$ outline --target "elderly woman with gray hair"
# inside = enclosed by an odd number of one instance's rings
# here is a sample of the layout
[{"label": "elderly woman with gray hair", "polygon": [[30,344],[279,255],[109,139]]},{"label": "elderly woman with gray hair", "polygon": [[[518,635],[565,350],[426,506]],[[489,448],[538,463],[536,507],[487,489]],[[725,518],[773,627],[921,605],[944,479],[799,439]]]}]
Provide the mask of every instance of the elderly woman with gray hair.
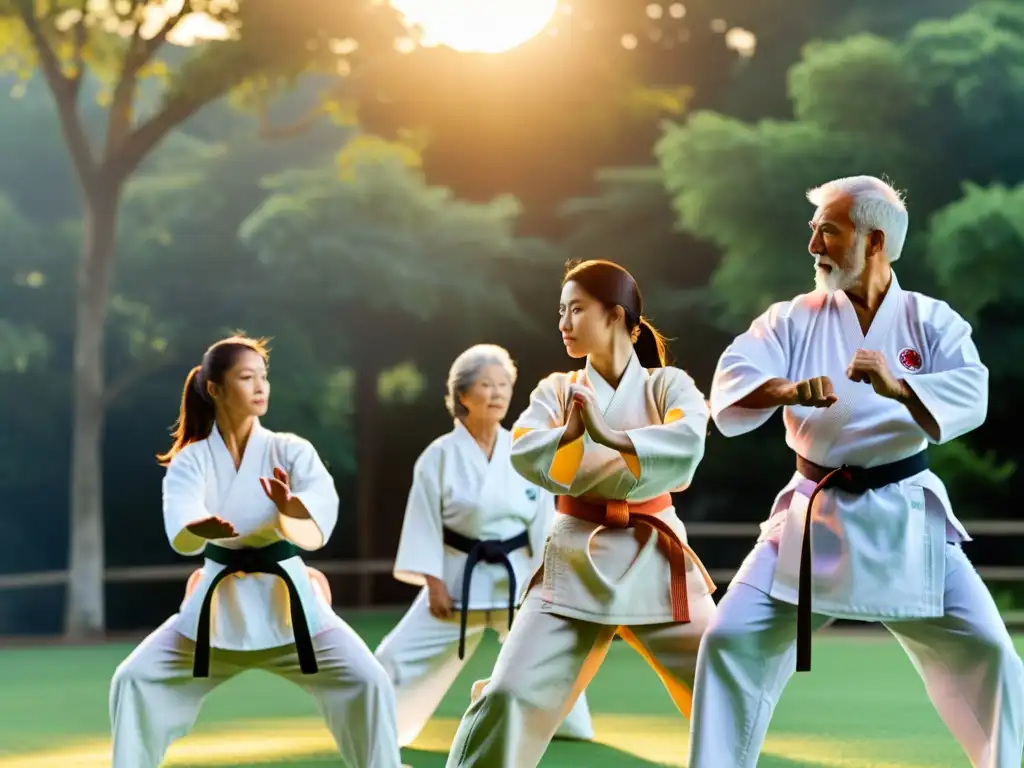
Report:
[{"label": "elderly woman with gray hair", "polygon": [[[493,345],[475,345],[458,356],[449,371],[446,404],[454,419],[454,429],[431,442],[416,462],[393,573],[397,580],[424,587],[410,608],[375,653],[396,687],[400,746],[407,746],[417,738],[489,627],[505,640],[520,593],[540,564],[548,529],[554,518],[553,495],[522,478],[510,464],[511,433],[500,425],[509,408],[517,370],[506,349]],[[591,740],[593,731],[585,698],[581,696],[557,733],[563,738]]]}]

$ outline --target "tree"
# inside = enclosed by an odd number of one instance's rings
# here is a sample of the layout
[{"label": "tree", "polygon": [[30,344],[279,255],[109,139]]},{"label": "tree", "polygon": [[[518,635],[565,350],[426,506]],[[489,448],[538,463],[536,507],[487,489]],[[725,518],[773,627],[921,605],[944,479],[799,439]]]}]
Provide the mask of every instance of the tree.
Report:
[{"label": "tree", "polygon": [[367,125],[387,127],[430,124],[432,138],[423,155],[428,176],[470,199],[487,199],[495,188],[511,192],[524,202],[528,231],[556,238],[565,222],[554,215],[562,199],[595,193],[593,169],[647,163],[663,117],[678,119],[687,109],[708,109],[743,118],[789,117],[784,74],[800,57],[801,47],[811,40],[842,38],[852,30],[868,30],[878,34],[900,34],[921,19],[961,11],[971,0],[937,0],[917,4],[870,0],[852,5],[844,0],[706,0],[651,2],[647,0],[577,0],[566,4],[543,35],[501,55],[464,55],[442,48],[417,50],[409,55],[415,66],[378,79],[376,84],[389,95],[362,115]]},{"label": "tree", "polygon": [[[70,636],[102,631],[104,624],[103,586],[102,439],[107,394],[104,372],[104,331],[115,254],[119,204],[126,181],[163,139],[206,105],[247,84],[262,91],[312,69],[336,69],[341,58],[355,66],[391,47],[396,36],[404,33],[389,8],[368,0],[324,5],[316,0],[237,0],[180,0],[175,4],[144,0],[124,0],[112,3],[83,0],[1,0],[3,55],[26,71],[38,66],[51,92],[82,199],[84,225],[76,294],[77,317],[74,356],[74,396],[69,569],[65,627]],[[80,114],[80,92],[89,77],[106,84],[108,104],[105,129],[99,138],[89,134]],[[167,82],[155,104],[139,99],[139,82],[153,74]],[[205,28],[214,39],[184,51],[174,45],[197,41],[196,28]],[[358,41],[358,50],[338,42],[348,40]]]},{"label": "tree", "polygon": [[[803,191],[834,177],[864,173],[890,177],[910,194],[911,232],[898,268],[902,284],[955,301],[975,321],[983,356],[991,348],[994,373],[1004,384],[1024,378],[1019,356],[1004,354],[1020,342],[1019,290],[1004,276],[1020,245],[1021,193],[1003,186],[1024,179],[1024,155],[1014,138],[1024,111],[1024,10],[1012,3],[983,3],[952,19],[921,21],[899,41],[866,34],[805,47],[803,59],[790,69],[788,84],[795,120],[748,123],[706,112],[694,114],[686,124],[669,125],[655,149],[682,228],[718,246],[723,254],[711,282],[721,327],[738,331],[771,302],[807,290],[811,280],[806,224],[810,209]],[[982,455],[945,445],[936,458],[957,466],[959,475],[997,495],[1014,468],[990,453]],[[987,428],[972,436],[972,441],[1001,445],[1001,456],[1021,456],[1019,447]],[[990,420],[1011,417],[1003,398],[991,399]],[[970,151],[950,152],[953,147],[970,147]]]},{"label": "tree", "polygon": [[[741,0],[699,0],[686,4],[688,20],[698,12],[703,24],[714,24],[720,39],[740,35],[733,30],[749,31],[753,35],[754,49],[751,55],[737,60],[731,68],[729,81],[713,93],[700,93],[699,108],[706,108],[741,119],[786,119],[793,116],[787,90],[787,71],[801,60],[804,47],[812,41],[839,41],[851,35],[867,33],[885,38],[899,38],[923,19],[948,17],[966,10],[975,0],[931,0],[927,3],[892,3],[887,0],[864,0],[855,4],[840,0],[768,0],[752,3]],[[693,66],[703,66],[699,59]]]},{"label": "tree", "polygon": [[[707,298],[706,282],[716,263],[716,253],[676,227],[671,198],[666,191],[660,169],[655,167],[600,168],[593,175],[599,192],[592,196],[575,198],[565,201],[560,208],[560,213],[571,225],[560,245],[575,258],[588,259],[603,254],[625,265],[644,288],[645,306],[650,313],[674,315],[677,321],[687,322],[693,320],[692,313],[702,311]],[[666,254],[674,254],[676,258],[666,259]]]},{"label": "tree", "polygon": [[[270,196],[241,227],[240,235],[279,279],[278,290],[293,298],[288,312],[304,319],[324,343],[318,352],[325,358],[348,357],[355,372],[354,411],[358,476],[356,510],[359,558],[373,557],[377,452],[379,445],[377,408],[385,384],[382,373],[411,356],[425,342],[416,325],[441,317],[455,331],[470,324],[477,335],[496,322],[530,323],[511,292],[495,274],[502,262],[519,261],[525,268],[548,254],[535,243],[519,239],[513,230],[521,209],[514,199],[502,196],[482,205],[461,201],[445,188],[428,186],[419,170],[406,164],[416,156],[370,141],[380,152],[370,154],[341,152],[339,167],[287,172],[266,180]],[[361,579],[359,604],[370,603],[371,579]]]}]

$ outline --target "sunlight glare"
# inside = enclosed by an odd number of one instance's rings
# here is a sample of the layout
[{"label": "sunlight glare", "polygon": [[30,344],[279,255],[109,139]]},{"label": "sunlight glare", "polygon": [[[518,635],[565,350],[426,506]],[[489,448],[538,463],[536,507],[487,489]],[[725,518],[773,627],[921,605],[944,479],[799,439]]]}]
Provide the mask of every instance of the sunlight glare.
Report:
[{"label": "sunlight glare", "polygon": [[[336,758],[337,748],[320,718],[300,717],[249,721],[206,728],[174,744],[165,765],[215,768],[249,762]],[[595,713],[593,719],[597,742],[637,759],[653,764],[683,768],[688,744],[687,723],[679,716],[632,715]],[[863,742],[825,739],[804,734],[769,734],[762,754],[781,757],[819,768],[929,768],[924,764],[879,756],[905,750],[906,741]],[[110,739],[94,739],[39,752],[0,755],[0,768],[105,768],[110,765]],[[457,719],[433,718],[413,745],[415,749],[444,755],[448,752],[458,725]]]},{"label": "sunlight glare", "polygon": [[[187,15],[177,23],[167,38],[168,42],[174,45],[187,47],[206,41],[228,40],[232,38],[234,30],[205,12],[194,12]],[[143,25],[142,36],[147,39],[152,38],[167,20],[181,11],[184,0],[169,0],[164,3],[149,4],[146,9],[145,21]],[[233,0],[221,0],[210,4],[210,10],[216,13],[225,10],[237,10],[237,3]]]},{"label": "sunlight glare", "polygon": [[425,46],[446,46],[461,52],[499,53],[519,46],[541,33],[553,18],[558,8],[558,0],[390,0],[392,6],[403,15],[406,24],[419,27],[422,32],[421,44]]},{"label": "sunlight glare", "polygon": [[733,27],[726,33],[725,38],[726,46],[735,51],[741,56],[745,58],[749,58],[753,56],[756,50],[756,36],[751,32],[745,29],[738,27]]}]

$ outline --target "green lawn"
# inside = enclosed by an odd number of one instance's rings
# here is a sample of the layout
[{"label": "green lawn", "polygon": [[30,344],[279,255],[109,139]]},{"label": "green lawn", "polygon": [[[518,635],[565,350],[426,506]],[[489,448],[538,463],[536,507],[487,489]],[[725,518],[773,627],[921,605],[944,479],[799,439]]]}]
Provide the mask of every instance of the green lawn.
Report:
[{"label": "green lawn", "polygon": [[[778,709],[760,766],[771,768],[819,766],[859,768],[954,768],[968,763],[928,703],[921,683],[897,643],[882,632],[856,637],[825,634],[817,641],[814,673],[794,677]],[[0,768],[101,768],[110,764],[107,754],[107,685],[114,667],[131,649],[127,645],[0,650]],[[304,768],[340,764],[310,701],[300,689],[261,672],[251,672],[221,687],[209,698],[194,734],[176,746],[167,764],[184,768],[262,766],[266,768]],[[616,643],[588,693],[600,744],[554,743],[542,763],[550,767],[638,768],[642,766],[685,765],[687,723],[677,714],[653,673],[622,643]],[[470,682],[487,675],[498,645],[491,638],[471,662],[419,743],[404,756],[414,768],[441,768],[458,719],[467,704]],[[398,617],[373,615],[352,622],[373,647]]]}]

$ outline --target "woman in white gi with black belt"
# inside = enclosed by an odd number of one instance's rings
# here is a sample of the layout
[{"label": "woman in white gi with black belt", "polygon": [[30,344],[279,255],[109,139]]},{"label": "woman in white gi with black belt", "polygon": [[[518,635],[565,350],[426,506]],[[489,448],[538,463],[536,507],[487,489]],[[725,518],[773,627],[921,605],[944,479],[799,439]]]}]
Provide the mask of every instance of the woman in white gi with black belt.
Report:
[{"label": "woman in white gi with black belt", "polygon": [[[517,371],[506,349],[492,345],[477,345],[461,353],[450,368],[446,404],[455,421],[453,430],[432,441],[416,462],[394,569],[397,580],[425,587],[405,615],[375,652],[396,686],[400,745],[413,743],[437,708],[471,655],[477,650],[485,629],[492,628],[503,642],[521,591],[539,564],[554,509],[553,495],[516,474],[510,463],[511,434],[500,425],[508,410]],[[581,696],[562,724],[558,736],[589,741],[594,736],[585,698]]]},{"label": "woman in white gi with black belt", "polygon": [[338,497],[332,479],[310,443],[294,435],[269,431],[259,424],[268,406],[267,351],[262,342],[233,336],[212,345],[186,379],[173,446],[158,459],[168,468],[163,483],[163,509],[166,534],[177,553],[206,558],[178,612],[150,635],[115,670],[109,700],[113,740],[112,768],[158,768],[171,744],[191,730],[207,693],[240,672],[257,667],[298,683],[315,698],[348,768],[399,768],[401,763],[395,718],[394,690],[385,672],[358,635],[336,615],[320,590],[314,587],[298,550],[319,550],[330,537],[338,516]]}]

